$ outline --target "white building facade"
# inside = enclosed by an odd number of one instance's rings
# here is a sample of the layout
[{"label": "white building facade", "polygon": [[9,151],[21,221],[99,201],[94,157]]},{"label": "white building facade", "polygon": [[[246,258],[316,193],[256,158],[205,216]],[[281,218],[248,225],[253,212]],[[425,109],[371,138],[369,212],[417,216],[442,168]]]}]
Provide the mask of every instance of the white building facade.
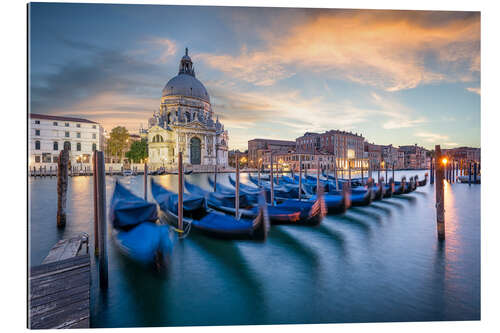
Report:
[{"label": "white building facade", "polygon": [[160,108],[149,120],[147,133],[148,143],[148,163],[154,170],[162,167],[166,169],[177,169],[178,152],[183,152],[183,162],[192,169],[196,171],[210,171],[217,165],[223,168],[228,165],[228,133],[218,119],[213,120],[214,116],[209,96],[203,84],[196,78],[192,61],[186,48],[186,54],[181,58],[178,75],[168,81],[162,92]]},{"label": "white building facade", "polygon": [[29,132],[29,165],[30,169],[34,167],[37,169],[41,167],[56,169],[60,151],[67,147],[69,151],[71,166],[82,167],[90,167],[92,154],[94,150],[103,150],[103,129],[98,123],[85,119],[69,117],[54,116],[30,113],[29,118],[30,125]]}]

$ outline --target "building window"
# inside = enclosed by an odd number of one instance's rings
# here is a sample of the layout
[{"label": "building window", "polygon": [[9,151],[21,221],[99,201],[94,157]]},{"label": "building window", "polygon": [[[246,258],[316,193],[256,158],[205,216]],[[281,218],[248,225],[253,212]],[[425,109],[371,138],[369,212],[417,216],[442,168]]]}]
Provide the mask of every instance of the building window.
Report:
[{"label": "building window", "polygon": [[92,146],[92,151],[96,151],[96,143],[93,143]]},{"label": "building window", "polygon": [[35,120],[35,124],[40,124],[40,120]]},{"label": "building window", "polygon": [[77,144],[77,151],[81,151],[81,144],[79,141]]},{"label": "building window", "polygon": [[69,123],[65,123],[65,127],[69,127],[70,126]]},{"label": "building window", "polygon": [[35,141],[35,148],[36,150],[40,150],[40,141],[36,140],[38,141]]},{"label": "building window", "polygon": [[45,163],[51,163],[51,154],[49,153],[43,153],[42,156],[42,162]]},{"label": "building window", "polygon": [[80,138],[81,138],[81,133],[79,132],[77,132],[77,136],[75,137]]},{"label": "building window", "polygon": [[58,122],[53,122],[53,126],[58,126]]},{"label": "building window", "polygon": [[64,146],[63,146],[65,150],[71,150],[71,143],[69,141],[65,141],[64,144]]},{"label": "building window", "polygon": [[59,156],[55,155],[52,157],[53,163],[57,163],[58,161],[58,157]]},{"label": "building window", "polygon": [[40,157],[41,156],[37,155],[35,157],[35,163],[40,163]]},{"label": "building window", "polygon": [[54,142],[53,143],[53,149],[54,151],[58,151],[58,142],[56,141]]},{"label": "building window", "polygon": [[79,124],[76,124],[76,127],[79,128],[81,127],[81,124],[77,123]]},{"label": "building window", "polygon": [[93,140],[94,139],[96,139],[96,135],[94,132],[92,135]]},{"label": "building window", "polygon": [[70,133],[69,132],[65,132],[65,137],[70,137]]},{"label": "building window", "polygon": [[35,130],[35,135],[38,136],[40,136],[40,130],[38,129]]},{"label": "building window", "polygon": [[96,129],[96,125],[92,125],[92,128],[95,129]]}]

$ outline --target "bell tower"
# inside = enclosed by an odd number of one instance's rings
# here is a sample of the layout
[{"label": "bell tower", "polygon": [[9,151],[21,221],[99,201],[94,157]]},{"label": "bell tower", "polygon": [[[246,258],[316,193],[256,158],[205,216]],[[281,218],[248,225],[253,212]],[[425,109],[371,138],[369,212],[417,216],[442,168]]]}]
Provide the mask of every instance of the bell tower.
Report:
[{"label": "bell tower", "polygon": [[191,59],[188,54],[188,48],[185,49],[185,54],[181,59],[179,67],[179,73],[177,74],[187,74],[192,76],[195,77],[195,74],[192,60]]}]

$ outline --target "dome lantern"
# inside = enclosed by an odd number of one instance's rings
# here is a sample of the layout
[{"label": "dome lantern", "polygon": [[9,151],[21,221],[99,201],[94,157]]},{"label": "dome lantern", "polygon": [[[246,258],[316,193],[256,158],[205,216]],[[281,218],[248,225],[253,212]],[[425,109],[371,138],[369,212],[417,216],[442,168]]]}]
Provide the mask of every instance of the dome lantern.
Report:
[{"label": "dome lantern", "polygon": [[185,54],[181,59],[179,66],[179,73],[177,74],[186,74],[190,75],[195,76],[194,68],[193,67],[193,63],[191,59],[188,55],[188,48],[185,48]]}]

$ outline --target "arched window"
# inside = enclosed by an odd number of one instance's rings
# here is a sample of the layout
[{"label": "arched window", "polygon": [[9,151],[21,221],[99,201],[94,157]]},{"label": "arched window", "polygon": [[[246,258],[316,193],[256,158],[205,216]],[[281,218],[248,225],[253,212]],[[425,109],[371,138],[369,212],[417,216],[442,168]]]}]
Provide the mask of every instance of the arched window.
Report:
[{"label": "arched window", "polygon": [[41,147],[40,141],[36,140],[38,141],[35,141],[35,148],[36,150],[40,150],[40,145]]},{"label": "arched window", "polygon": [[69,141],[65,141],[64,144],[64,146],[63,146],[65,150],[71,150],[71,143]]},{"label": "arched window", "polygon": [[186,119],[187,122],[191,122],[191,114],[188,112],[185,113]]},{"label": "arched window", "polygon": [[198,137],[193,137],[190,141],[190,161],[192,165],[197,165],[201,164],[201,141]]},{"label": "arched window", "polygon": [[53,143],[53,150],[56,151],[58,150],[58,143],[59,142],[55,141]]},{"label": "arched window", "polygon": [[77,144],[77,151],[81,151],[81,144],[79,141]]},{"label": "arched window", "polygon": [[162,136],[158,134],[154,136],[152,142],[155,143],[163,142],[164,141]]}]

